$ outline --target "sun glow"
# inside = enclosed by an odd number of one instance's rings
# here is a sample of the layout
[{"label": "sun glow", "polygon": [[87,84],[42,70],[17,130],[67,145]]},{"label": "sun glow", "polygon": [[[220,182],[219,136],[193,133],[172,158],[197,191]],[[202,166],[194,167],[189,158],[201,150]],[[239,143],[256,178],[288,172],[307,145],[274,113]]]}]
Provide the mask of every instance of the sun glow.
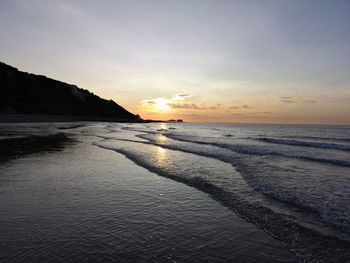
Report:
[{"label": "sun glow", "polygon": [[157,109],[157,110],[162,111],[166,111],[170,109],[170,106],[168,105],[166,100],[162,98],[157,98],[155,101],[155,105]]}]

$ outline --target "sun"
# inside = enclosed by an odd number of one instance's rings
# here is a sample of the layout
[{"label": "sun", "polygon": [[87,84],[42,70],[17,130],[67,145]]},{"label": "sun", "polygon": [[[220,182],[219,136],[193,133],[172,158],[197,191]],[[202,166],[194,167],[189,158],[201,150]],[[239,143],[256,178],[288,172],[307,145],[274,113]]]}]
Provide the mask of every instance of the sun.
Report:
[{"label": "sun", "polygon": [[158,110],[162,111],[166,111],[170,109],[170,107],[167,103],[167,100],[166,100],[162,98],[157,98],[155,101],[155,105]]}]

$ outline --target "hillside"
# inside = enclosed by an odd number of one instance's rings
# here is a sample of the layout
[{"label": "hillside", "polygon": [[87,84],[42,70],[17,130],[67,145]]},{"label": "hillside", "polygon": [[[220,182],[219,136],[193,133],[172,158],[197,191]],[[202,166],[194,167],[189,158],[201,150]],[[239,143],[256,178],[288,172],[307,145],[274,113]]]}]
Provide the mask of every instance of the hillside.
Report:
[{"label": "hillside", "polygon": [[59,116],[82,117],[93,120],[103,119],[118,120],[139,120],[139,116],[131,113],[113,101],[103,99],[85,89],[81,89],[76,86],[42,76],[19,71],[20,70],[0,62],[0,114],[13,115],[52,115]]}]

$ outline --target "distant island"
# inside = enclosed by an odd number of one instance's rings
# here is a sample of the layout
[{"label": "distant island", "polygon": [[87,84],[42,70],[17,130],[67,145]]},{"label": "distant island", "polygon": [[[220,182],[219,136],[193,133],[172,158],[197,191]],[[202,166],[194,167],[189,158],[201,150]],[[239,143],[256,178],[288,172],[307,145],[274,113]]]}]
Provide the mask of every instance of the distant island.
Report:
[{"label": "distant island", "polygon": [[103,99],[87,90],[79,88],[77,86],[69,84],[40,75],[23,72],[15,68],[4,63],[0,62],[0,121],[4,122],[49,121],[105,121],[128,122],[143,122],[139,115],[133,114],[112,100]]}]

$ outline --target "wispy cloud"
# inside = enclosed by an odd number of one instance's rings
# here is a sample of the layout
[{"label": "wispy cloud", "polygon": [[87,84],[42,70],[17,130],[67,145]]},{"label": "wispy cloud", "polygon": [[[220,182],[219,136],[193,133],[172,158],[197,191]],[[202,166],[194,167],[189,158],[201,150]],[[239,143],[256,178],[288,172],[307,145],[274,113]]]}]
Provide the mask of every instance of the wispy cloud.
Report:
[{"label": "wispy cloud", "polygon": [[230,109],[249,109],[253,107],[246,105],[241,105],[239,106],[231,106]]},{"label": "wispy cloud", "polygon": [[182,93],[178,93],[176,94],[170,98],[164,98],[158,97],[158,98],[142,100],[143,104],[150,105],[158,105],[160,101],[170,109],[174,109],[193,110],[215,110],[219,108],[220,108],[221,104],[220,103],[216,103],[215,105],[202,102],[198,103],[193,102],[188,100],[194,96],[192,94]]},{"label": "wispy cloud", "polygon": [[289,104],[302,102],[303,103],[317,103],[317,101],[312,99],[308,99],[303,97],[285,96],[281,96],[280,98],[279,96],[279,100],[283,103],[287,103]]},{"label": "wispy cloud", "polygon": [[279,97],[279,100],[283,103],[295,103],[297,102],[295,98],[291,96],[283,96]]},{"label": "wispy cloud", "polygon": [[213,110],[218,109],[219,106],[212,106],[198,105],[194,103],[170,103],[168,104],[171,108],[176,109],[184,109],[201,110]]},{"label": "wispy cloud", "polygon": [[302,101],[302,102],[307,103],[317,103],[317,101],[315,100],[305,99],[303,100]]},{"label": "wispy cloud", "polygon": [[194,95],[183,93],[178,93],[172,97],[172,100],[178,101],[182,101],[192,97]]},{"label": "wispy cloud", "polygon": [[270,114],[273,112],[264,111],[260,111],[262,112],[254,112],[242,113],[238,113],[230,114],[233,116],[249,116],[264,115]]}]

